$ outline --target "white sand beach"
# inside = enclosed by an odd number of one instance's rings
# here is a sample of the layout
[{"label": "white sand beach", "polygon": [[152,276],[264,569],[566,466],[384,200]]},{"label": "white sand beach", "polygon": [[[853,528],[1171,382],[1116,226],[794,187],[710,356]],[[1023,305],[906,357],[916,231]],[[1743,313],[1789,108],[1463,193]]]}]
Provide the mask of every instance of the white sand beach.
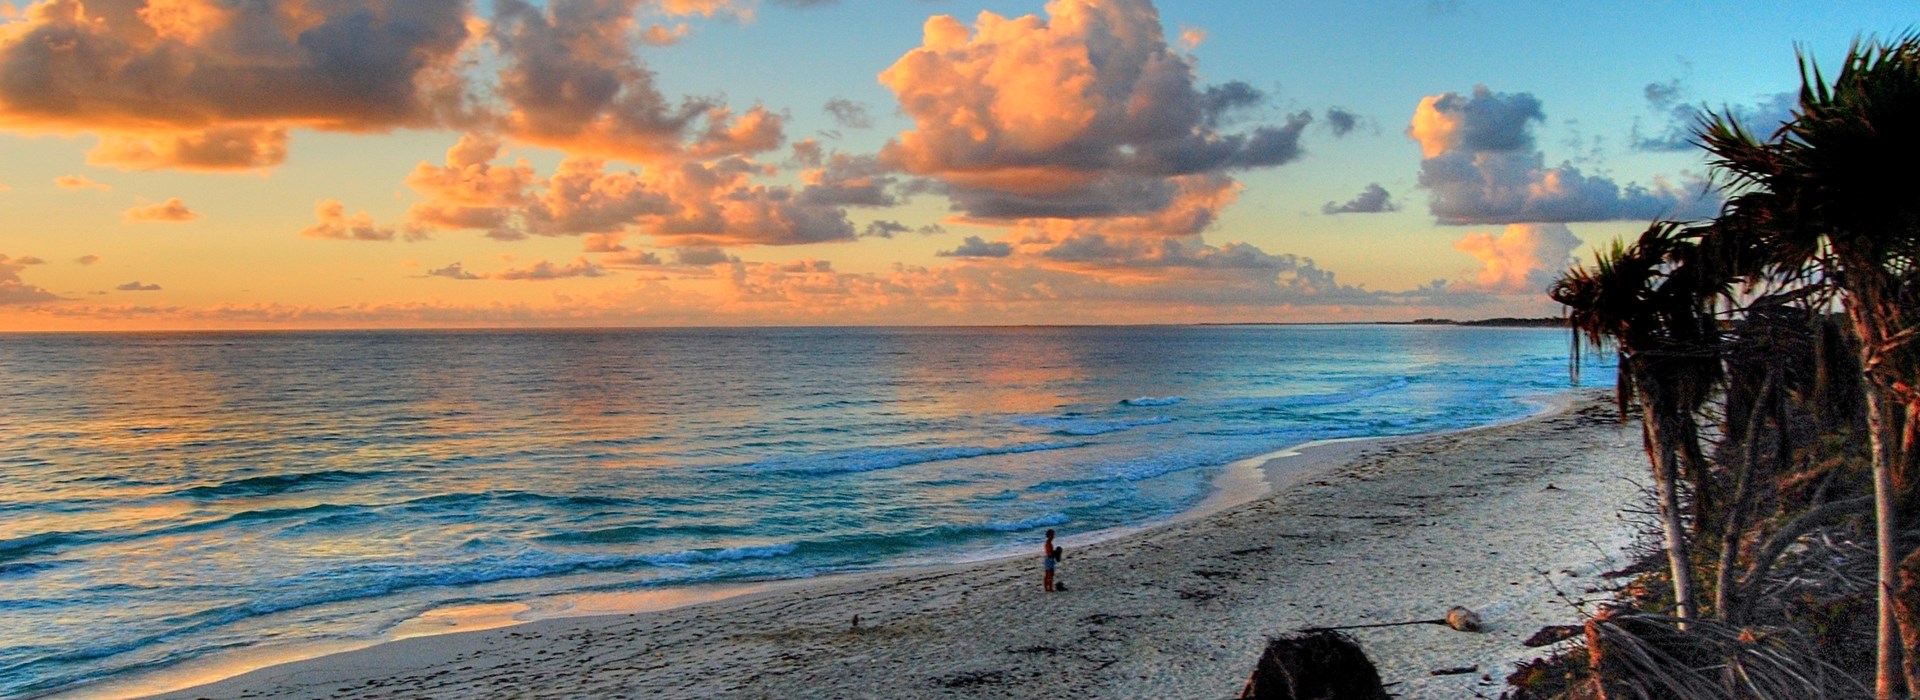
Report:
[{"label": "white sand beach", "polygon": [[[1426,625],[1353,631],[1400,698],[1493,697],[1516,661],[1539,655],[1519,643],[1542,625],[1578,621],[1561,592],[1577,596],[1601,583],[1598,573],[1619,567],[1630,533],[1616,511],[1630,501],[1646,470],[1636,430],[1616,424],[1604,394],[1586,391],[1544,415],[1512,423],[1446,434],[1322,445],[1264,464],[1267,485],[1228,482],[1237,505],[1098,542],[1069,539],[1059,574],[1067,592],[1042,593],[1038,541],[1031,557],[779,584],[733,598],[654,612],[551,619],[481,631],[413,638],[267,668],[163,698],[572,698],[1233,697],[1258,656],[1266,636],[1307,627],[1438,618],[1454,604],[1478,610],[1487,628],[1479,634]],[[1433,676],[1430,671],[1469,666],[1475,673]]]}]

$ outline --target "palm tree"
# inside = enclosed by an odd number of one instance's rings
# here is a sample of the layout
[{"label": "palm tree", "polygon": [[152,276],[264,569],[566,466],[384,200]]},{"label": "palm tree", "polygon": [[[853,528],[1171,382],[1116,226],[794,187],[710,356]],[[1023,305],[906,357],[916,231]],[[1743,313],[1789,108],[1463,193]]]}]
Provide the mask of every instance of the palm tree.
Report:
[{"label": "palm tree", "polygon": [[[1879,626],[1877,696],[1896,697],[1896,668],[1903,668],[1909,693],[1920,689],[1920,557],[1903,561],[1897,543],[1902,505],[1911,509],[1920,439],[1920,356],[1914,342],[1920,330],[1920,197],[1913,196],[1914,168],[1920,164],[1920,36],[1909,34],[1889,44],[1855,42],[1831,85],[1811,59],[1801,55],[1802,91],[1794,119],[1766,142],[1755,138],[1726,115],[1713,116],[1700,130],[1701,143],[1713,157],[1717,172],[1730,177],[1739,201],[1765,223],[1750,230],[1764,238],[1778,265],[1817,264],[1823,276],[1837,287],[1859,344],[1860,363],[1864,373],[1875,492]],[[1899,571],[1910,570],[1903,588]]]},{"label": "palm tree", "polygon": [[[1569,308],[1569,324],[1597,348],[1612,344],[1620,354],[1620,399],[1623,409],[1630,401],[1640,408],[1643,432],[1658,495],[1662,528],[1672,577],[1677,617],[1686,618],[1699,615],[1680,489],[1682,458],[1698,452],[1696,417],[1720,376],[1720,363],[1714,345],[1717,329],[1697,273],[1673,263],[1693,247],[1680,223],[1656,222],[1631,246],[1616,241],[1611,249],[1599,252],[1594,268],[1573,268],[1556,281],[1548,295]],[[1694,480],[1695,499],[1705,498],[1710,487],[1703,476]],[[1690,463],[1698,464],[1697,457],[1686,457]]]}]

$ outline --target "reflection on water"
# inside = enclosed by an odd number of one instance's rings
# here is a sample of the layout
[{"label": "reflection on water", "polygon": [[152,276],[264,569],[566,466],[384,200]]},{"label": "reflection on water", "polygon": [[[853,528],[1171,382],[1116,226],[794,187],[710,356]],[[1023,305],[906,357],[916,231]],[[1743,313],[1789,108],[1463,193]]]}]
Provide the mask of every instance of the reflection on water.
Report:
[{"label": "reflection on water", "polygon": [[[1545,330],[1341,326],[1317,327],[672,330],[646,331],[0,335],[0,535],[0,696],[58,688],[130,669],[190,668],[216,650],[245,648],[253,658],[546,613],[683,595],[703,583],[773,579],[988,554],[1018,545],[1049,526],[1080,533],[1162,519],[1202,502],[1210,477],[1228,462],[1309,440],[1457,428],[1524,414],[1523,398],[1565,387],[1565,334]],[[1586,382],[1609,385],[1609,372],[1588,371]]]}]

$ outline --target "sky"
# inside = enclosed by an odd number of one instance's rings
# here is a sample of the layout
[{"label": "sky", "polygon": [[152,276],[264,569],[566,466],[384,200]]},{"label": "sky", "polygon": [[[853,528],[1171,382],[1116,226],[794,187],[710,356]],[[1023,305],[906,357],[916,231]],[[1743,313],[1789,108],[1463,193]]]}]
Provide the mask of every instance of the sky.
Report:
[{"label": "sky", "polygon": [[1546,3],[1463,0],[1345,3],[1215,0],[16,0],[0,3],[0,331],[90,330],[1390,321],[1558,314],[1543,292],[1558,272],[1657,219],[1710,217],[1720,201],[1687,130],[1701,109],[1721,110],[1766,133],[1786,118],[1799,83],[1796,53],[1833,66],[1857,36],[1894,36],[1915,24],[1910,4],[1891,2]]}]

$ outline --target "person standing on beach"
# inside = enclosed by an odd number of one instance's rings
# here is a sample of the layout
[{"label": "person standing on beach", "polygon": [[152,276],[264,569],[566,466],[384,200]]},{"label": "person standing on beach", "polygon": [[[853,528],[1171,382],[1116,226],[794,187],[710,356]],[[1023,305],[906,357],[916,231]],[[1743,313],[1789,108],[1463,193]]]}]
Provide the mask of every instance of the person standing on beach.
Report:
[{"label": "person standing on beach", "polygon": [[1045,534],[1044,553],[1044,564],[1043,587],[1046,592],[1051,592],[1055,591],[1054,578],[1057,561],[1055,553],[1056,549],[1054,543],[1055,533],[1054,529],[1048,529]]}]

